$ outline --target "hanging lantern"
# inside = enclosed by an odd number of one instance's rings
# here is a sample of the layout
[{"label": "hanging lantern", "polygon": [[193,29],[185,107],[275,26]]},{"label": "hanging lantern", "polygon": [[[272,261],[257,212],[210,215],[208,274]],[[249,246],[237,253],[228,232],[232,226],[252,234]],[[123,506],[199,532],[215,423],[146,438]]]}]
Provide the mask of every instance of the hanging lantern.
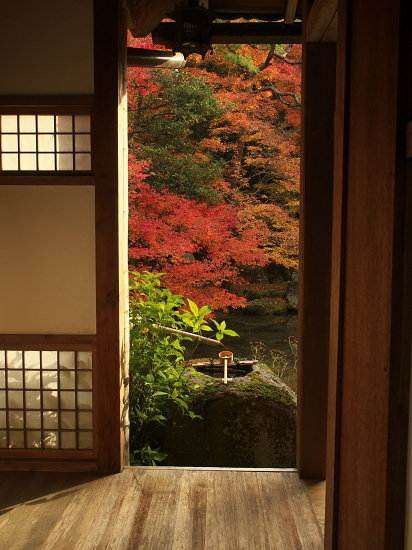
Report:
[{"label": "hanging lantern", "polygon": [[173,44],[173,52],[182,52],[185,58],[192,53],[196,53],[201,55],[203,59],[208,51],[212,48],[211,43],[211,22],[217,17],[202,4],[201,6],[197,5],[193,6],[189,5],[177,6],[168,16],[176,22],[176,31]]}]

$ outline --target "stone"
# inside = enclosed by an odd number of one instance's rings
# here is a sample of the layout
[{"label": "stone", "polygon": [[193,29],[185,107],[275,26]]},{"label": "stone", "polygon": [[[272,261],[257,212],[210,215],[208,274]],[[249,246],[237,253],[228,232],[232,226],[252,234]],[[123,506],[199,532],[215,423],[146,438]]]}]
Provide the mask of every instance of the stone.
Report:
[{"label": "stone", "polygon": [[161,465],[210,467],[286,468],[295,466],[296,438],[296,394],[275,375],[255,365],[252,372],[226,385],[215,379],[205,375],[194,377],[191,382],[200,384],[200,388],[194,392],[190,408],[197,414],[201,415],[202,419],[191,420],[186,416],[181,416],[167,422],[158,434],[157,443],[168,455]]},{"label": "stone", "polygon": [[280,298],[260,298],[251,301],[247,303],[243,311],[246,314],[263,316],[264,315],[270,315],[282,313],[286,312],[288,309],[288,305],[287,301]]}]

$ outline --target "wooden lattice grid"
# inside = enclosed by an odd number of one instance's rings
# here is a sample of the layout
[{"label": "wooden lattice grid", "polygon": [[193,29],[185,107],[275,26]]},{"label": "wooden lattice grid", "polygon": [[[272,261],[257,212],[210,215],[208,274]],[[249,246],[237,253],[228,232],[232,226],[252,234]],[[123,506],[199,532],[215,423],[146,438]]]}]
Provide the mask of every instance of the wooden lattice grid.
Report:
[{"label": "wooden lattice grid", "polygon": [[0,171],[91,171],[91,115],[86,113],[72,114],[23,114],[11,113],[9,114],[0,114]]},{"label": "wooden lattice grid", "polygon": [[93,450],[93,408],[92,385],[92,351],[33,351],[7,350],[0,352],[0,448],[8,449]]}]

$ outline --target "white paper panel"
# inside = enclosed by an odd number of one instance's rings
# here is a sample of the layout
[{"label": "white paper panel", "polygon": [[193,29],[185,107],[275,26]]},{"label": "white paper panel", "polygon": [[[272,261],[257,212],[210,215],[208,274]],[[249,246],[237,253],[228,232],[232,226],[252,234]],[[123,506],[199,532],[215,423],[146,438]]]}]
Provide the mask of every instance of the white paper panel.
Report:
[{"label": "white paper panel", "polygon": [[0,247],[2,258],[0,265],[0,301],[2,313],[0,317],[0,334],[94,334],[96,330],[95,311],[95,241],[94,218],[94,188],[89,186],[0,186]]}]

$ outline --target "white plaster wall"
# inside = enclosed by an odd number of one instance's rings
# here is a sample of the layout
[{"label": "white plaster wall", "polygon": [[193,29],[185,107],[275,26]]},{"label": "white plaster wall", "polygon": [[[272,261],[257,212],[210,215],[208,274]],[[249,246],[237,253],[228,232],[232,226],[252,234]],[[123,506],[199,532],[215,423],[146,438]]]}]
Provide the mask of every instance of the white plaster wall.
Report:
[{"label": "white plaster wall", "polygon": [[0,8],[0,94],[9,95],[68,94],[93,94],[93,0],[1,0]]},{"label": "white plaster wall", "polygon": [[4,186],[0,187],[0,334],[92,334],[96,333],[95,244],[94,188],[90,186]]}]

